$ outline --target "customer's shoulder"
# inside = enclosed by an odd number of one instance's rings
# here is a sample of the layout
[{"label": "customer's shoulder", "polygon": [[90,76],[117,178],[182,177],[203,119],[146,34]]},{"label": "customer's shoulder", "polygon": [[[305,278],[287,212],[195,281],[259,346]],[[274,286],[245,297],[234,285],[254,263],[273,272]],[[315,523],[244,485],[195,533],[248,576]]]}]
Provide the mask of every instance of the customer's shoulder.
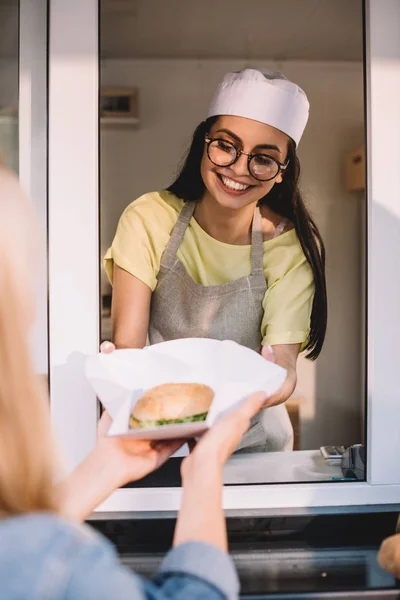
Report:
[{"label": "customer's shoulder", "polygon": [[57,541],[87,545],[94,545],[103,544],[103,539],[88,527],[84,525],[80,525],[64,519],[57,515],[49,513],[35,513],[0,519],[0,553],[5,550],[5,546],[9,548],[15,545],[27,552],[33,552],[41,546],[45,549],[46,545],[50,544],[54,545]]},{"label": "customer's shoulder", "polygon": [[[4,597],[11,598],[45,597],[72,598],[68,593],[72,581],[82,580],[83,574],[94,569],[100,564],[102,571],[109,570],[117,563],[117,556],[110,543],[86,526],[77,525],[51,514],[32,514],[0,519],[0,580]],[[41,590],[36,593],[31,596],[33,590]]]}]

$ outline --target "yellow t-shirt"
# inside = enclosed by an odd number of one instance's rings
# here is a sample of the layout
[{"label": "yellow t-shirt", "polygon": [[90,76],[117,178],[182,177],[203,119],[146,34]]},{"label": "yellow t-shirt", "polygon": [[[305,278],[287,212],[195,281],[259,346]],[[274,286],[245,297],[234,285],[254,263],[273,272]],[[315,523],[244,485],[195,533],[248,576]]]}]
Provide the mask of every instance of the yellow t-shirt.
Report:
[{"label": "yellow t-shirt", "polygon": [[[261,327],[262,343],[270,345],[300,343],[304,346],[308,338],[314,289],[314,282],[311,268],[304,255],[294,228],[274,238],[263,242],[264,253],[263,258],[264,271],[268,287],[263,302],[264,314]],[[161,258],[184,203],[181,199],[164,190],[143,195],[128,206],[121,217],[114,240],[104,259],[104,267],[112,284],[113,262],[142,281],[153,291],[156,287]],[[223,284],[251,274],[251,246],[226,244],[210,237],[192,217],[177,254],[187,272],[196,282],[206,286]]]}]

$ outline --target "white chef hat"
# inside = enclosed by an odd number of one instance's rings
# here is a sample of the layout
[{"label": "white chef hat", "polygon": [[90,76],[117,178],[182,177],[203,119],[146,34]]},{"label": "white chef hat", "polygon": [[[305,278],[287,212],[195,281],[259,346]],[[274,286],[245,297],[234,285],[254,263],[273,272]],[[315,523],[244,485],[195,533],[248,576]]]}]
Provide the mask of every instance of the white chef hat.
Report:
[{"label": "white chef hat", "polygon": [[224,115],[240,116],[261,122],[274,127],[285,133],[298,144],[306,126],[309,113],[309,104],[306,94],[299,86],[285,78],[281,73],[263,69],[246,69],[240,72],[227,73],[217,88],[210,106],[208,117]]}]

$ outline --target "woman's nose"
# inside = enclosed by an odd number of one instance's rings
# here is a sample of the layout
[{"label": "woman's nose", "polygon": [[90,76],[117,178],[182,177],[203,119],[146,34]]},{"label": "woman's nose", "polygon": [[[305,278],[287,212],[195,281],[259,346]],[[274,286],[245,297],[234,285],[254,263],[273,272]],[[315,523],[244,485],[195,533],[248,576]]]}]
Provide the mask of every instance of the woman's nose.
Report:
[{"label": "woman's nose", "polygon": [[244,176],[249,175],[248,164],[248,158],[245,154],[241,153],[237,161],[231,166],[231,168],[237,176]]}]

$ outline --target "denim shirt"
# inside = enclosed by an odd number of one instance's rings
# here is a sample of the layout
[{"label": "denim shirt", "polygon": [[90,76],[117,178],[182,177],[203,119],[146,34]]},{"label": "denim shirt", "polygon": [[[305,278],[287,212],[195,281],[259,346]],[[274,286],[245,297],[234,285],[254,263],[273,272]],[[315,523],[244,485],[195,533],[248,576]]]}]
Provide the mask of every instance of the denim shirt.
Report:
[{"label": "denim shirt", "polygon": [[239,584],[235,569],[229,556],[215,547],[202,542],[189,542],[176,547],[167,554],[160,568],[150,580],[143,579],[121,564],[114,548],[110,542],[85,525],[78,526],[50,514],[33,514],[0,519],[0,599],[5,600],[164,600],[234,600],[238,598]]}]

